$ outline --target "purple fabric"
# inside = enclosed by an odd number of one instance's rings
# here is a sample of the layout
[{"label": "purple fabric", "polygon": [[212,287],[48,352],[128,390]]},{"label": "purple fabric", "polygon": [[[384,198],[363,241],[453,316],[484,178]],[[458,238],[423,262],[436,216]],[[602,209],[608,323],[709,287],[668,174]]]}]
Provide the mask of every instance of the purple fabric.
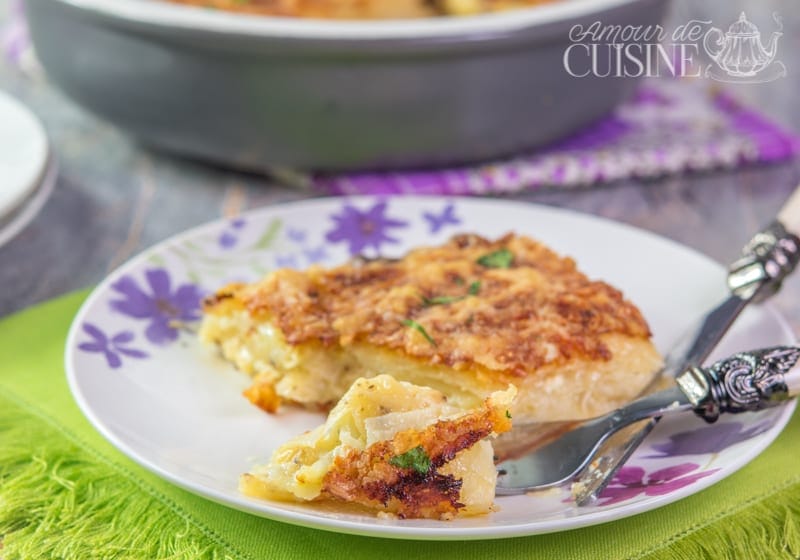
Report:
[{"label": "purple fabric", "polygon": [[0,42],[5,59],[12,64],[20,64],[22,58],[24,54],[30,47],[30,40],[28,31],[24,16],[24,8],[21,0],[11,0],[8,8],[9,10],[8,19],[6,23],[0,30]]},{"label": "purple fabric", "polygon": [[426,194],[471,195],[507,193],[548,188],[577,188],[631,178],[652,178],[691,171],[733,168],[750,164],[782,161],[793,157],[800,152],[800,137],[782,129],[757,112],[742,105],[726,92],[715,90],[708,81],[654,79],[643,83],[637,94],[604,120],[569,138],[536,153],[476,165],[419,171],[353,173],[310,176],[310,183],[323,193],[342,195],[367,194]]}]

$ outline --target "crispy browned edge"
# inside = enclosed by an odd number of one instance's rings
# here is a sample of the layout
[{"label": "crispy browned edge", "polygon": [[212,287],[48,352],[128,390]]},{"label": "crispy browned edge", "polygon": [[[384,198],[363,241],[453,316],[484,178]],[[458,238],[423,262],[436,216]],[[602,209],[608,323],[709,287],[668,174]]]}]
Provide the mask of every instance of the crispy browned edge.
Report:
[{"label": "crispy browned edge", "polygon": [[[460,451],[468,449],[484,438],[511,430],[511,417],[505,408],[495,406],[488,397],[482,409],[451,420],[441,420],[422,430],[411,429],[398,432],[392,439],[378,442],[362,450],[354,449],[342,456],[337,457],[323,480],[323,489],[317,500],[328,500],[358,505],[396,515],[400,518],[423,518],[450,519],[466,506],[459,501],[463,481],[440,471],[441,467],[452,461]],[[393,465],[392,459],[420,446],[430,460],[430,468],[425,472]],[[254,477],[250,473],[243,477]]]}]

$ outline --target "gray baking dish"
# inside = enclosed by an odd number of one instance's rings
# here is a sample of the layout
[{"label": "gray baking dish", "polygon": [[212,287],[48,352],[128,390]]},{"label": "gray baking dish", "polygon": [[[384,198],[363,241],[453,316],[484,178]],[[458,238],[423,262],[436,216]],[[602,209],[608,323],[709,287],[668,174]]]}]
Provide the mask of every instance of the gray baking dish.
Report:
[{"label": "gray baking dish", "polygon": [[34,45],[49,76],[74,100],[147,144],[184,155],[251,170],[285,167],[322,170],[401,168],[490,159],[557,140],[604,115],[630,93],[636,79],[570,77],[562,65],[573,24],[655,25],[663,21],[667,0],[568,0],[518,11],[468,17],[397,21],[338,22],[239,15],[153,0],[25,0]]}]

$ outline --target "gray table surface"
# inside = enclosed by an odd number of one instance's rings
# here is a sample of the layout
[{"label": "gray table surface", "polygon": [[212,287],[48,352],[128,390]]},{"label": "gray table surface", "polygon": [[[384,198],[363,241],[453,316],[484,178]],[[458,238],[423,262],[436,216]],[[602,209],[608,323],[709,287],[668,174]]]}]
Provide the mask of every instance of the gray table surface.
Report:
[{"label": "gray table surface", "polygon": [[[78,107],[45,79],[32,79],[6,63],[0,61],[0,88],[27,104],[43,121],[59,160],[60,170],[53,194],[41,213],[25,230],[0,249],[0,317],[66,292],[96,284],[111,270],[141,250],[176,233],[209,220],[249,209],[313,196],[265,178],[222,169],[153,152],[134,143],[122,133]],[[732,261],[751,234],[767,223],[800,180],[800,160],[784,164],[702,175],[675,176],[652,182],[628,181],[583,191],[531,193],[514,197],[521,201],[568,208],[622,221],[669,237],[725,263]],[[784,40],[780,55],[789,72],[789,77],[768,84],[736,86],[735,93],[793,130],[800,130],[800,114],[795,97],[800,85],[800,15],[796,14],[796,0],[778,0],[755,2],[724,0],[700,4],[686,0],[677,4],[675,18],[721,13],[719,21],[734,20],[740,8],[766,13],[774,9],[784,16]],[[800,336],[800,274],[791,279],[774,301]],[[0,25],[7,17],[9,0],[0,0]]]}]

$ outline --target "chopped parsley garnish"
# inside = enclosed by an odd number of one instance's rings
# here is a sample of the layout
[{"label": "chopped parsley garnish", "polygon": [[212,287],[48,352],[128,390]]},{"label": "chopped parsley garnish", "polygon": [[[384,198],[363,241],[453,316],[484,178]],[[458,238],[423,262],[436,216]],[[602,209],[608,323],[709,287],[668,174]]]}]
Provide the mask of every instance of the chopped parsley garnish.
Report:
[{"label": "chopped parsley garnish", "polygon": [[433,346],[437,346],[436,342],[428,333],[422,325],[412,319],[406,319],[402,321],[403,325],[413,329],[417,331]]},{"label": "chopped parsley garnish", "polygon": [[462,300],[469,296],[474,296],[479,293],[481,285],[479,281],[474,281],[469,286],[467,295],[455,296],[438,296],[432,297],[422,296],[423,306],[428,307],[436,305],[445,305],[457,302]]},{"label": "chopped parsley garnish", "polygon": [[509,410],[507,409],[505,412],[505,414],[508,419],[512,419],[512,416]]},{"label": "chopped parsley garnish", "polygon": [[437,305],[444,305],[456,302],[462,300],[467,296],[440,296],[429,298],[424,296],[422,297],[423,305],[427,307]]},{"label": "chopped parsley garnish", "polygon": [[513,262],[514,257],[512,252],[506,248],[484,255],[477,259],[477,263],[487,268],[510,268]]},{"label": "chopped parsley garnish", "polygon": [[431,466],[431,460],[424,448],[420,445],[402,454],[392,457],[388,462],[393,466],[400,468],[409,468],[420,474],[426,474],[429,470]]}]

